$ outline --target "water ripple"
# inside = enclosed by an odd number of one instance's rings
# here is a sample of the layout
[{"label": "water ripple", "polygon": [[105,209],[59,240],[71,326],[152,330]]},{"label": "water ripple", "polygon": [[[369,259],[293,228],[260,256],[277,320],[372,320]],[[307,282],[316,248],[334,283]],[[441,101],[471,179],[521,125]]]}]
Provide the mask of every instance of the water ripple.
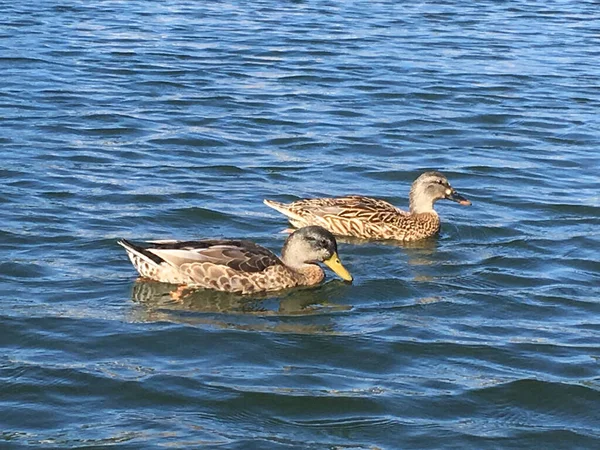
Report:
[{"label": "water ripple", "polygon": [[[597,5],[592,1],[539,4],[528,2],[357,2],[341,5],[311,1],[195,4],[173,0],[158,4],[129,0],[101,4],[5,3],[0,21],[3,79],[0,177],[4,180],[0,237],[2,293],[0,378],[5,388],[0,399],[0,441],[6,446],[151,448],[156,447],[283,448],[596,448],[600,440],[597,414],[599,340],[599,167]],[[135,281],[135,272],[115,241],[122,237],[141,239],[245,237],[279,252],[284,242],[285,219],[262,205],[263,197],[289,201],[308,196],[362,194],[378,197],[406,209],[411,181],[423,170],[440,169],[474,204],[466,209],[442,200],[435,205],[443,223],[440,237],[415,244],[368,243],[339,239],[339,254],[356,279],[351,287],[330,276],[321,287],[248,298],[202,291],[178,302],[169,295],[174,286]]]}]

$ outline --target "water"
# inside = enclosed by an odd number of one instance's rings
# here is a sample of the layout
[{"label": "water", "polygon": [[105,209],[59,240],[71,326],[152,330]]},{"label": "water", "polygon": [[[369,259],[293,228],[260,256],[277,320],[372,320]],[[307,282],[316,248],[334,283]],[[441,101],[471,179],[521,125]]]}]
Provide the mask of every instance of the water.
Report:
[{"label": "water", "polygon": [[[0,3],[0,97],[1,191],[0,436],[1,448],[229,448],[233,449],[592,448],[600,447],[600,330],[599,275],[600,15],[597,2],[379,2],[230,2],[52,1]],[[249,299],[202,292],[180,303],[174,302],[163,284],[135,283],[135,272],[115,239],[247,237],[278,252],[283,242],[284,218],[262,204],[262,199],[290,200],[306,196],[358,193],[384,198],[404,208],[411,181],[425,169],[441,169],[473,206],[437,203],[443,226],[439,238],[411,246],[340,243],[340,256],[356,280],[351,287],[332,276],[319,288]]]}]

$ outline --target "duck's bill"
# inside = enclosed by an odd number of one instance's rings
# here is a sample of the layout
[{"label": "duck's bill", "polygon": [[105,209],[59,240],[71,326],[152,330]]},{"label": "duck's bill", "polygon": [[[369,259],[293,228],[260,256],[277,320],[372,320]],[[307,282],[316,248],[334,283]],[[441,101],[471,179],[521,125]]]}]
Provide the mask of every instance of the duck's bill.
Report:
[{"label": "duck's bill", "polygon": [[447,199],[458,203],[465,206],[471,205],[471,202],[463,196],[454,190],[452,190],[452,192],[444,197]]},{"label": "duck's bill", "polygon": [[345,281],[352,281],[353,277],[342,264],[336,252],[328,259],[323,261],[329,268]]}]

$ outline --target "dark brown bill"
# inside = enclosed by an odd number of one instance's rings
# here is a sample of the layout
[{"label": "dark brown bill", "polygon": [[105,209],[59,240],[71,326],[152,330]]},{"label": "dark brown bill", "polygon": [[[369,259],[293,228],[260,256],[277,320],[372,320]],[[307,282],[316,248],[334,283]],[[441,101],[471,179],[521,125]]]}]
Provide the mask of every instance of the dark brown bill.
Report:
[{"label": "dark brown bill", "polygon": [[465,206],[471,205],[471,202],[467,199],[454,190],[452,190],[452,192],[448,195],[446,195],[446,199],[453,201]]}]

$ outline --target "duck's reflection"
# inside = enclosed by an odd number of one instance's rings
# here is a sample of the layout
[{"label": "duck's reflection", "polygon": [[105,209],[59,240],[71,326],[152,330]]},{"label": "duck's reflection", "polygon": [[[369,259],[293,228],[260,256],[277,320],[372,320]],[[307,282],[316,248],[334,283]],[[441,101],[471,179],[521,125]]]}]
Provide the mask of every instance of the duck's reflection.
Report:
[{"label": "duck's reflection", "polygon": [[374,244],[392,247],[411,249],[417,249],[433,251],[436,249],[438,244],[437,237],[435,237],[413,241],[385,240],[371,240],[345,236],[336,236],[336,240],[338,244],[357,245],[361,245]]},{"label": "duck's reflection", "polygon": [[414,241],[381,240],[379,241],[368,240],[351,237],[337,237],[337,242],[343,246],[347,245],[358,246],[359,252],[369,250],[363,250],[369,246],[380,249],[381,257],[390,260],[396,260],[397,256],[396,249],[399,249],[407,258],[407,263],[411,266],[427,266],[435,264],[438,259],[436,255],[438,247],[438,239],[435,237]]},{"label": "duck's reflection", "polygon": [[401,247],[403,248],[408,259],[407,260],[408,264],[412,266],[429,266],[435,264],[438,259],[436,255],[438,247],[438,240],[435,238],[430,238],[419,241],[401,243]]},{"label": "duck's reflection", "polygon": [[[187,323],[204,323],[220,327],[307,333],[332,333],[333,329],[330,319],[318,324],[312,323],[307,325],[289,322],[267,323],[251,320],[252,316],[258,319],[271,316],[291,316],[322,315],[327,318],[328,313],[351,310],[351,305],[338,304],[335,300],[343,297],[349,286],[340,280],[332,280],[316,288],[298,288],[276,293],[248,296],[202,289],[185,291],[182,295],[173,295],[178,289],[177,285],[138,280],[134,283],[132,291],[132,300],[141,307],[135,311],[135,320],[146,321],[156,321],[163,320]],[[230,317],[236,315],[237,319]]]}]

